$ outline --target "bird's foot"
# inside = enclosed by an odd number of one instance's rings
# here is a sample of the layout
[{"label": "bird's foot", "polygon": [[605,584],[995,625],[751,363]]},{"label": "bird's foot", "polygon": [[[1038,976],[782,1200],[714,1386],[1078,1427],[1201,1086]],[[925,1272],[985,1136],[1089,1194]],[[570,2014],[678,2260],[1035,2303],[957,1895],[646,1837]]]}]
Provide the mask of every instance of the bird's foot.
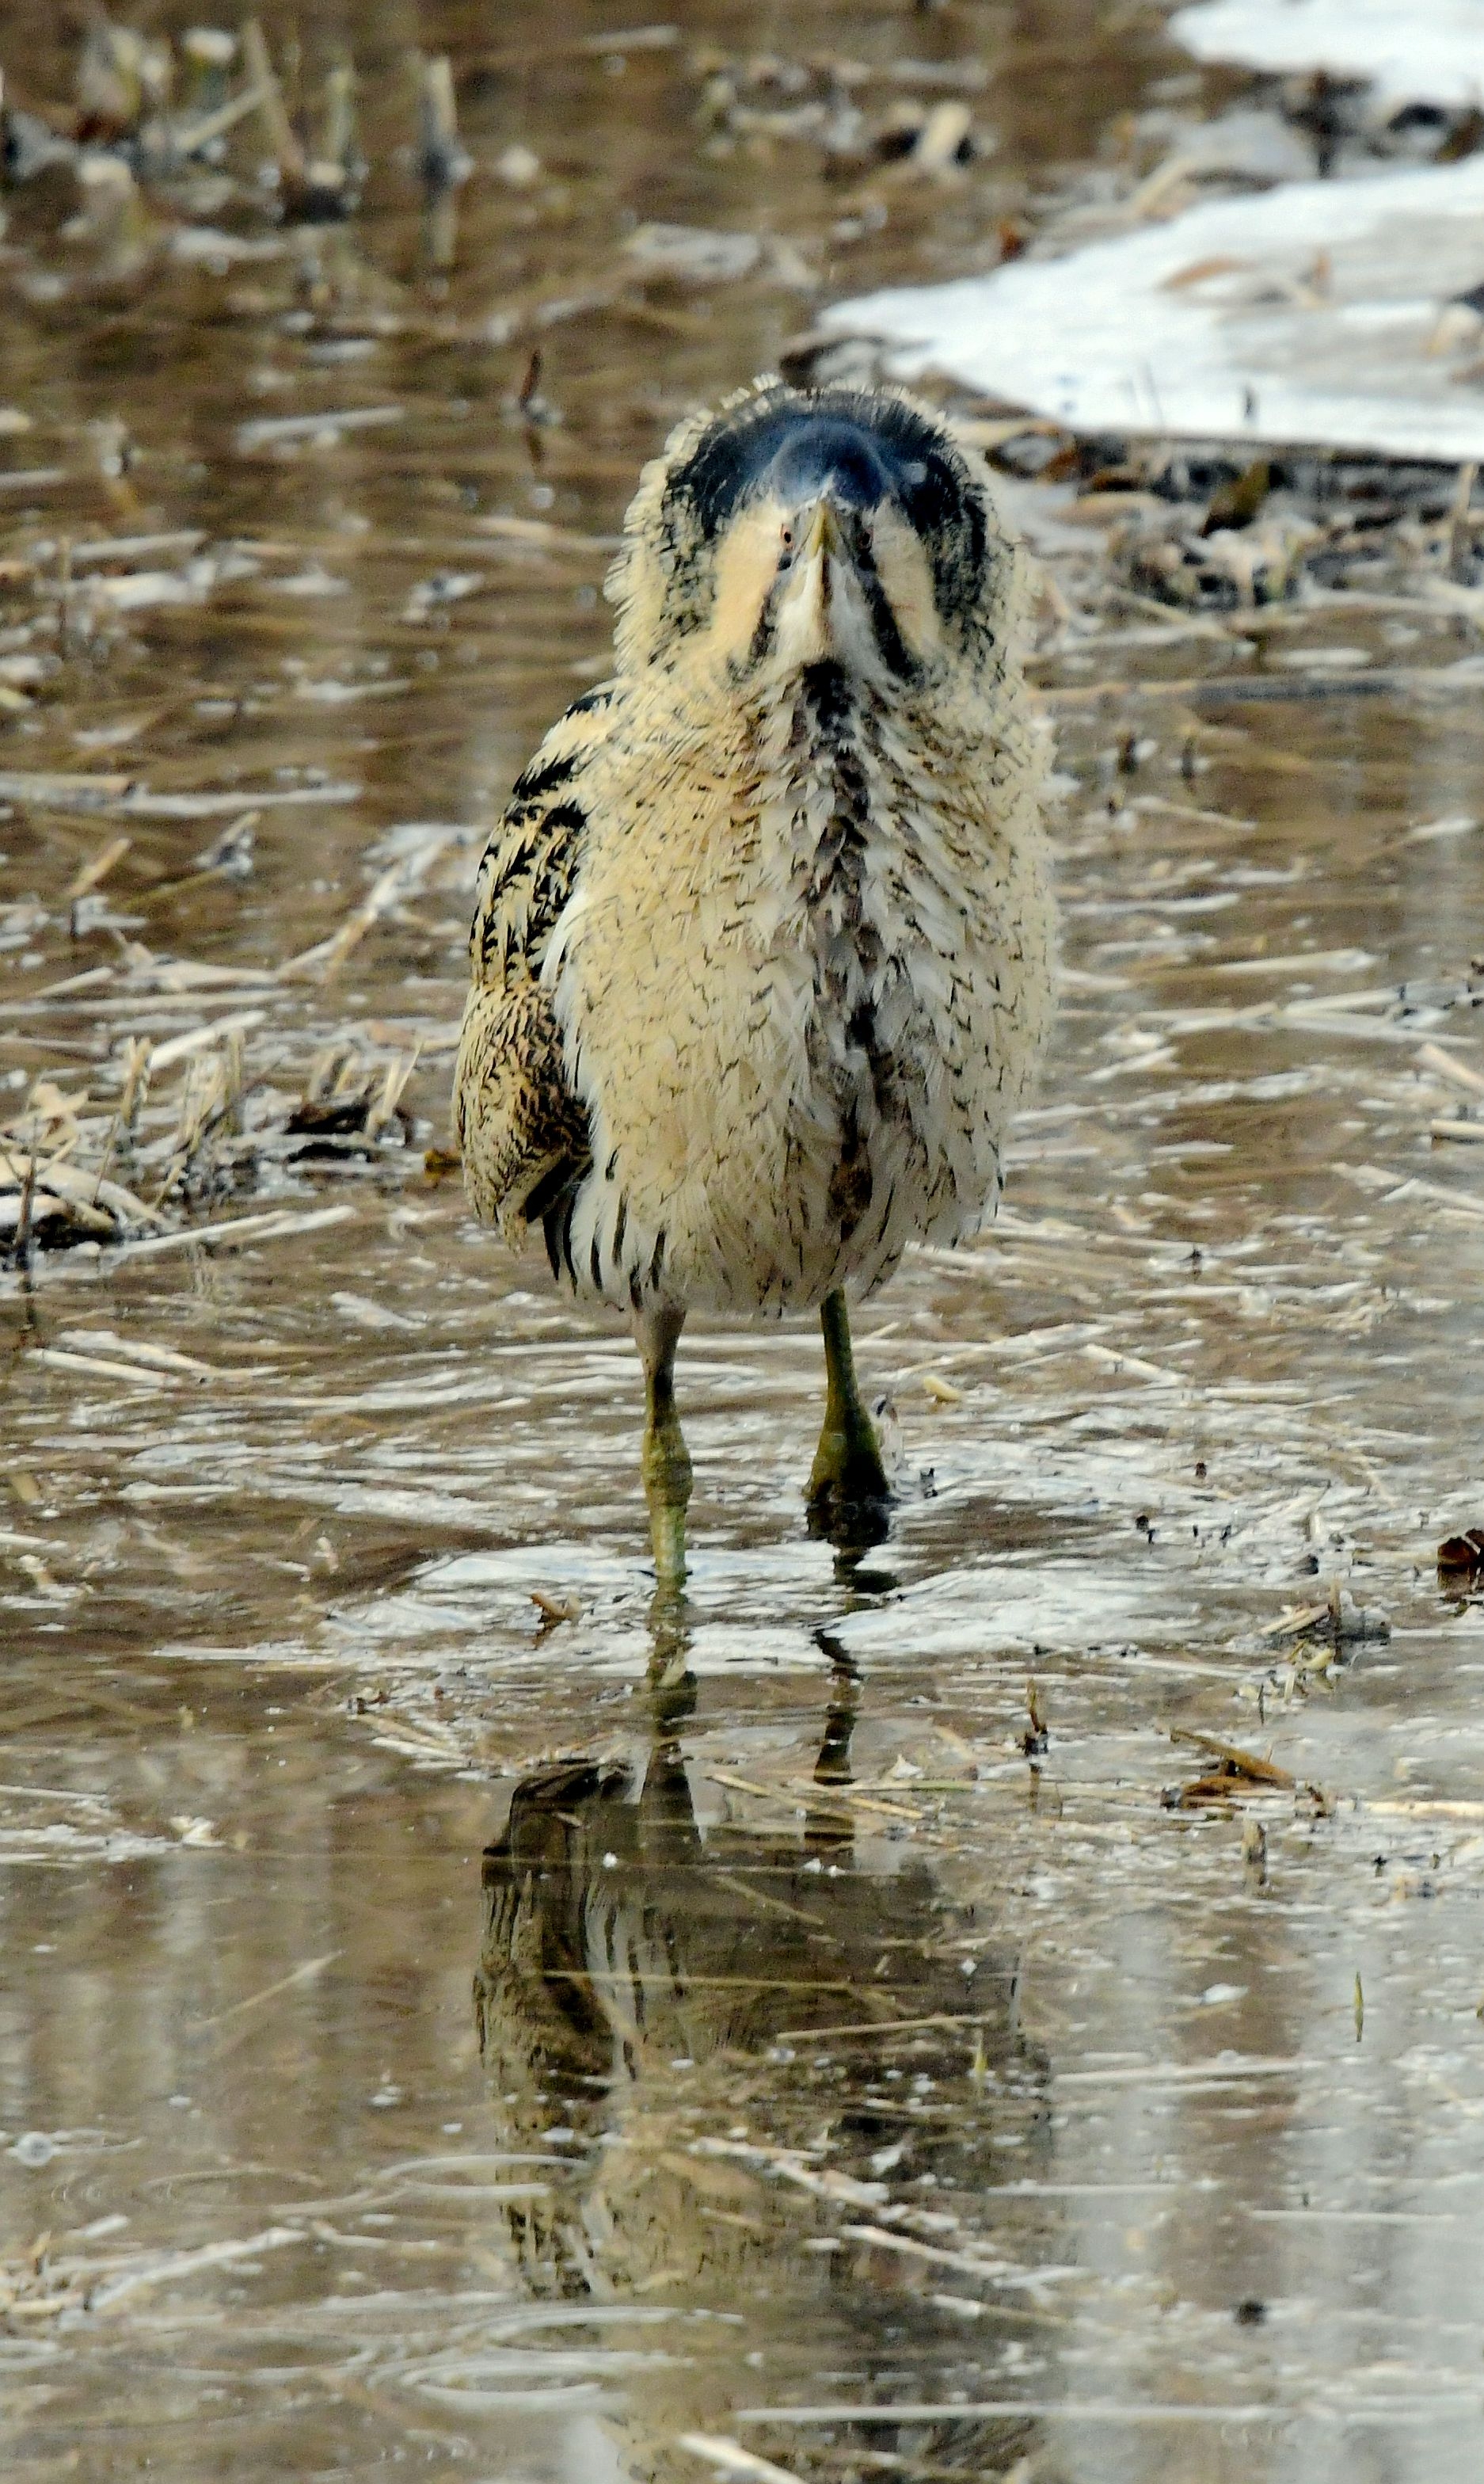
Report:
[{"label": "bird's foot", "polygon": [[810,1531],[851,1549],[864,1549],[882,1540],[887,1533],[892,1497],[876,1430],[862,1409],[853,1419],[843,1421],[825,1417],[806,1493]]},{"label": "bird's foot", "polygon": [[826,1537],[841,1552],[856,1552],[882,1541],[888,1530],[891,1496],[877,1431],[864,1406],[855,1374],[846,1295],[836,1288],[821,1304],[821,1320],[826,1366],[826,1399],[823,1424],[807,1489],[810,1532]]}]

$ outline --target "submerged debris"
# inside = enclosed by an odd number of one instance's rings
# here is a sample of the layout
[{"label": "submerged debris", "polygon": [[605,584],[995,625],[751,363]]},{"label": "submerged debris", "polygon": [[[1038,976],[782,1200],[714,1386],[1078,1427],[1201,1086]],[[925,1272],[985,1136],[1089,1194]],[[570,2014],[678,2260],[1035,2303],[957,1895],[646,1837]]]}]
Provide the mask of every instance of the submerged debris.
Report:
[{"label": "submerged debris", "polygon": [[404,1145],[412,1142],[416,1125],[401,1099],[418,1064],[418,1050],[391,1062],[383,1070],[354,1051],[331,1047],[313,1063],[304,1094],[283,1125],[290,1136],[306,1135],[311,1143],[294,1151],[294,1160],[374,1153],[376,1143],[395,1129]]},{"label": "submerged debris", "polygon": [[[229,263],[248,249],[231,232],[193,221],[195,201],[209,196],[212,213],[310,226],[342,221],[356,214],[368,169],[358,140],[356,73],[348,57],[330,60],[315,112],[291,112],[260,22],[249,17],[238,36],[211,25],[189,29],[177,40],[146,37],[96,9],[79,55],[72,126],[64,137],[36,110],[28,111],[0,89],[0,178],[22,187],[56,166],[71,167],[82,194],[81,211],[63,237],[94,246],[113,280],[140,272],[149,258],[169,250]],[[451,73],[445,58],[422,64],[415,159],[429,195],[450,196],[473,167],[458,143]],[[267,157],[252,163],[254,138]]]},{"label": "submerged debris", "polygon": [[1265,1628],[1264,1637],[1285,1637],[1300,1641],[1319,1641],[1336,1655],[1348,1646],[1386,1641],[1390,1637],[1390,1619],[1380,1607],[1361,1606],[1336,1580],[1323,1603],[1291,1606]]},{"label": "submerged debris", "polygon": [[[19,1006],[22,1026],[80,1008],[97,1022],[106,1045],[66,1088],[44,1075],[31,1082],[23,1105],[0,1125],[0,1249],[20,1263],[33,1252],[115,1243],[167,1230],[195,1209],[282,1179],[282,1169],[308,1162],[349,1170],[419,1165],[405,1154],[433,1125],[418,1120],[408,1099],[426,1041],[388,1042],[362,1032],[326,1042],[284,974],[160,957],[134,941],[121,965],[100,965],[44,987]],[[446,839],[444,832],[394,866],[400,889],[420,883]],[[271,1075],[293,1051],[309,1054],[304,1090],[296,1102],[279,1089]],[[358,939],[386,908],[357,910]],[[120,862],[129,841],[116,840],[99,860]],[[207,873],[233,866],[228,857],[206,862]],[[74,914],[87,896],[66,891]]]}]

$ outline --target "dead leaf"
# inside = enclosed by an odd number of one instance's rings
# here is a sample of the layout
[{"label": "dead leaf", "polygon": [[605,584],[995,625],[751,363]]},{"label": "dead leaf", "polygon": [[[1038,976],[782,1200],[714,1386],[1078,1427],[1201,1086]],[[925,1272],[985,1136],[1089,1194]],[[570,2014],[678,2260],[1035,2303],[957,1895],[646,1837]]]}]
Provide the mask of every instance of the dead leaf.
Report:
[{"label": "dead leaf", "polygon": [[1161,289],[1169,291],[1184,289],[1218,276],[1246,272],[1255,262],[1228,256],[1215,256],[1197,260],[1165,279]]},{"label": "dead leaf", "polygon": [[1267,458],[1254,460],[1236,478],[1218,486],[1212,495],[1201,531],[1203,537],[1220,530],[1240,530],[1252,525],[1268,497],[1272,482],[1272,465]]},{"label": "dead leaf", "polygon": [[1437,1551],[1437,1563],[1441,1580],[1445,1579],[1455,1583],[1461,1579],[1477,1575],[1484,1566],[1484,1527],[1476,1527],[1449,1537],[1440,1544]]},{"label": "dead leaf", "polygon": [[1161,1797],[1167,1809],[1193,1808],[1209,1801],[1230,1801],[1242,1788],[1262,1788],[1305,1794],[1322,1816],[1330,1814],[1330,1800],[1316,1785],[1300,1781],[1275,1763],[1192,1728],[1169,1728],[1172,1742],[1190,1745],[1205,1754],[1216,1764],[1180,1788],[1167,1791]]}]

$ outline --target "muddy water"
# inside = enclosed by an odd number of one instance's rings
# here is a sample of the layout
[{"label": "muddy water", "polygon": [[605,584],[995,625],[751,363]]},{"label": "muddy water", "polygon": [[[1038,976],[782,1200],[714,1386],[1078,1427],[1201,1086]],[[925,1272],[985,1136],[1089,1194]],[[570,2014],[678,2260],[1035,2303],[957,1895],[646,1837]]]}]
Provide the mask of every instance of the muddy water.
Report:
[{"label": "muddy water", "polygon": [[[1013,2474],[1024,2484],[1462,2484],[1481,2459],[1484,1793],[1479,1609],[1436,1575],[1437,1541],[1484,1518],[1476,1417],[1484,1155],[1432,1125],[1466,1120],[1484,1070],[1468,987],[1484,879],[1474,811],[1484,752],[1463,623],[1365,611],[1222,649],[1048,640],[1039,665],[1058,722],[1067,982],[1056,1062],[1017,1141],[1007,1215],[984,1251],[918,1258],[860,1318],[859,1357],[900,1448],[892,1535],[862,1556],[809,1540],[799,1503],[819,1406],[817,1341],[795,1328],[687,1339],[695,1559],[684,1606],[651,1608],[631,1347],[509,1261],[422,1162],[444,1135],[469,882],[481,827],[545,720],[604,661],[603,544],[668,416],[768,361],[815,299],[787,256],[725,286],[635,282],[615,259],[628,217],[785,234],[828,292],[958,267],[1168,61],[1150,37],[1051,7],[910,16],[858,9],[771,13],[767,40],[875,62],[983,52],[999,151],[960,188],[890,191],[880,225],[780,138],[717,148],[697,120],[692,42],[758,42],[754,14],[694,11],[679,49],[549,56],[553,14],[355,13],[372,178],[356,227],[217,272],[58,241],[33,193],[12,202],[3,392],[34,426],[4,441],[1,556],[196,528],[218,564],[191,603],[73,597],[4,728],[3,770],[114,771],[159,797],[80,920],[62,892],[118,824],[31,795],[0,820],[5,901],[38,912],[0,959],[0,1069],[18,1107],[39,1076],[112,1108],[122,1046],[240,1013],[261,1148],[192,1213],[338,1212],[241,1246],[45,1253],[5,1290],[6,1647],[0,2405],[14,2473],[563,2479]],[[435,275],[395,146],[401,54],[415,38],[453,45],[479,164],[527,145],[539,176],[470,183],[452,269]],[[317,1057],[337,1046],[379,1069],[418,1048],[404,1146],[307,1149],[284,1122]],[[333,936],[416,824],[447,830],[419,884],[323,975],[247,983]],[[120,958],[121,941],[235,974],[209,993],[51,985]],[[252,873],[183,879],[237,805],[257,812]],[[39,12],[0,19],[37,95],[67,92]],[[1178,1733],[1241,1746],[1282,1774],[1176,1798],[1220,1763]],[[1014,505],[1053,566],[1074,538],[1052,485]],[[1337,645],[1436,679],[1347,697]],[[107,577],[185,569],[172,547],[100,562]],[[551,421],[516,406],[534,340]],[[1209,669],[1243,698],[1158,688]],[[1345,1636],[1298,1631],[1334,1594]],[[243,428],[312,414],[307,437]],[[23,577],[6,626],[45,600]]]}]

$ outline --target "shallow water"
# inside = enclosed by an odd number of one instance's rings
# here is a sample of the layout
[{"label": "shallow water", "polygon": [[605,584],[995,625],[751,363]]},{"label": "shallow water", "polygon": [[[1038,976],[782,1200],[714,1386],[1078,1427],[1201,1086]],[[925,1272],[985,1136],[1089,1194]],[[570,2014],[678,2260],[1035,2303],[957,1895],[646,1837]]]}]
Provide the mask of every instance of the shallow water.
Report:
[{"label": "shallow water", "polygon": [[[1171,59],[1106,11],[693,11],[676,49],[547,56],[553,12],[506,11],[497,36],[472,13],[355,13],[372,176],[363,217],[303,252],[209,271],[100,265],[13,199],[4,394],[36,427],[0,443],[0,556],[199,527],[219,564],[194,603],[73,601],[51,676],[0,724],[0,771],[116,770],[185,815],[121,794],[106,820],[12,792],[2,895],[45,916],[0,957],[0,1076],[117,1094],[120,1042],[238,1014],[263,1128],[255,1187],[202,1197],[202,1222],[281,1206],[337,1218],[232,1248],[47,1252],[5,1288],[7,1746],[3,1767],[0,2416],[15,2473],[560,2479],[1013,2475],[1023,2484],[1464,2484],[1481,2456],[1484,1784],[1479,1607],[1435,1571],[1439,1540],[1484,1521],[1475,1418],[1484,1155],[1431,1133],[1484,1091],[1469,963],[1484,891],[1480,735],[1467,619],[1357,610],[1230,649],[1090,640],[1039,662],[1058,724],[1066,986],[1056,1058],[1016,1143],[1006,1216],[982,1251],[919,1256],[857,1319],[859,1361],[901,1443],[892,1536],[859,1558],[809,1538],[799,1499],[819,1415],[819,1345],[801,1327],[687,1336],[682,1392],[697,1480],[686,1603],[652,1610],[631,1346],[511,1262],[421,1160],[444,1135],[470,878],[483,824],[545,721],[604,661],[603,546],[668,416],[766,363],[813,308],[786,256],[727,286],[634,281],[620,214],[787,235],[833,293],[959,268]],[[999,150],[958,189],[842,187],[781,138],[709,152],[690,46],[769,42],[876,61],[986,53]],[[528,188],[472,180],[450,272],[426,272],[394,82],[413,39],[453,46],[472,152],[528,144],[546,168]],[[283,1121],[318,1052],[338,1042],[380,1072],[418,1046],[408,1144],[307,1155]],[[457,831],[328,977],[245,982],[334,934],[418,822]],[[1213,1762],[1174,1731],[1241,1746],[1292,1779],[1169,1802]],[[233,971],[215,1003],[118,965],[121,939]],[[1052,484],[1006,495],[1054,567],[1087,538]],[[178,882],[238,806],[258,811],[253,874]],[[63,889],[122,818],[132,843],[72,937]],[[67,92],[40,12],[9,9],[33,95]],[[1347,696],[1336,646],[1426,679]],[[1346,1595],[1343,1644],[1283,1623]],[[610,307],[492,332],[585,287]],[[266,446],[244,423],[310,413],[324,428]],[[99,563],[106,576],[183,568],[180,547]],[[514,403],[537,339],[550,424]],[[35,998],[101,964],[114,982]]]}]

